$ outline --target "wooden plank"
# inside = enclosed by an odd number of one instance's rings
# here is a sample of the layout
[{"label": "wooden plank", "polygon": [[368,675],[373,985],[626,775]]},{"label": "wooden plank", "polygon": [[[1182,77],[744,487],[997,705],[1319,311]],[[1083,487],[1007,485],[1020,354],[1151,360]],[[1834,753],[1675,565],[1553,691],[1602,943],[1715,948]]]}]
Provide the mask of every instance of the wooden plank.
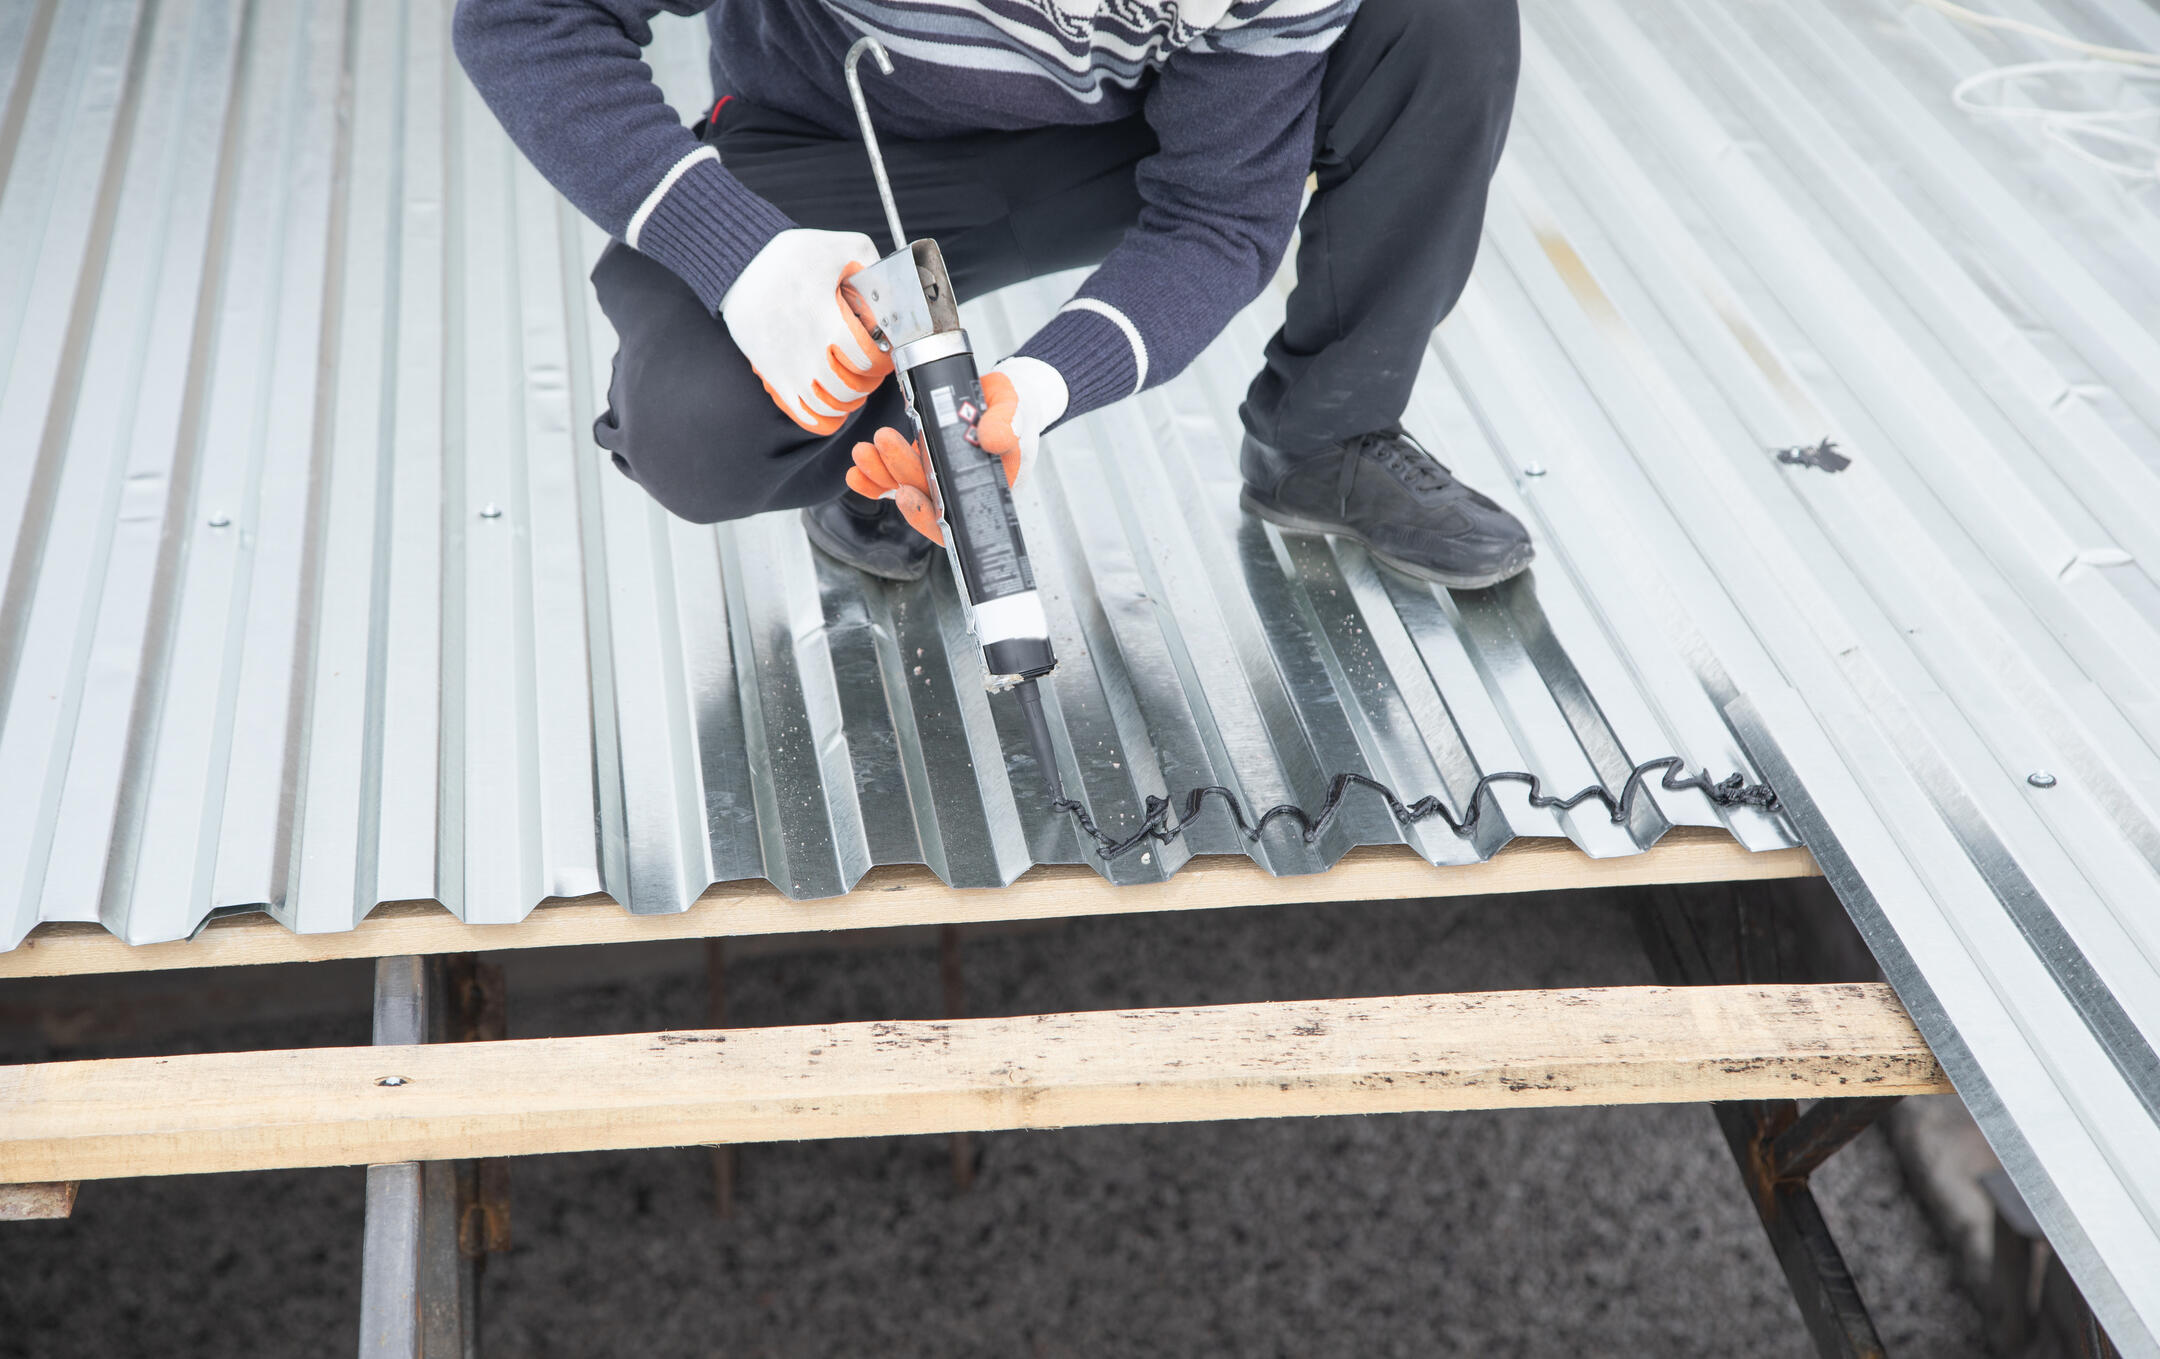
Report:
[{"label": "wooden plank", "polygon": [[681,915],[632,916],[604,895],[547,905],[515,925],[468,925],[432,903],[398,903],[379,908],[352,931],[299,936],[262,914],[213,920],[192,940],[129,946],[95,924],[47,924],[0,958],[0,979],[678,939],[1034,919],[1258,905],[1424,898],[1819,875],[1805,849],[1749,852],[1721,831],[1681,827],[1641,854],[1593,860],[1563,840],[1519,840],[1484,863],[1435,869],[1404,846],[1357,849],[1327,873],[1279,878],[1239,855],[1196,858],[1166,883],[1116,887],[1085,866],[1044,866],[1001,889],[951,889],[922,867],[874,869],[846,896],[817,901],[790,901],[765,881],[716,885]]},{"label": "wooden plank", "polygon": [[1950,1088],[1888,986],[1847,984],[1494,992],[1028,1016],[119,1059],[0,1068],[0,1180],[71,1179],[569,1152],[583,1150],[1104,1124],[1539,1106],[1928,1093]]},{"label": "wooden plank", "polygon": [[71,1216],[80,1184],[74,1180],[25,1183],[0,1183],[0,1222],[65,1219]]}]

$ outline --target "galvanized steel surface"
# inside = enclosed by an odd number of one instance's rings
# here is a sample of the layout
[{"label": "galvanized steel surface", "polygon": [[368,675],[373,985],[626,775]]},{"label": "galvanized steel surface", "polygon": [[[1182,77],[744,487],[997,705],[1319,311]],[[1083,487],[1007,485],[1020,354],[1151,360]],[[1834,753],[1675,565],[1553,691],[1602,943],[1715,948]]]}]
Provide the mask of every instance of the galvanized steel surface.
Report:
[{"label": "galvanized steel surface", "polygon": [[[1518,767],[1569,791],[1670,752],[1712,772],[1769,770],[1925,1031],[2125,1350],[2160,1354],[2160,815],[2160,587],[2160,267],[2154,186],[2125,187],[2017,126],[1976,122],[1948,104],[1956,78],[2040,50],[1895,1],[1541,0],[1526,13],[1525,83],[1476,278],[1436,341],[1409,425],[1534,525],[1540,565],[1507,588],[1449,595],[1381,571],[1355,547],[1273,532],[1236,511],[1235,405],[1281,297],[1264,297],[1182,379],[1060,431],[1018,494],[1065,660],[1051,696],[1071,785],[1109,828],[1132,824],[1142,795],[1224,781],[1253,803],[1316,800],[1335,770],[1364,770],[1412,797]],[[0,699],[1,944],[45,920],[99,920],[137,942],[184,935],[214,910],[264,905],[300,930],[343,930],[383,899],[438,898],[472,921],[517,920],[544,897],[607,890],[637,911],[679,910],[711,881],[765,876],[798,897],[840,893],[873,863],[923,861],[955,884],[993,885],[1082,849],[1042,804],[1010,705],[987,699],[945,582],[888,588],[818,559],[787,515],[709,530],[669,521],[590,446],[612,344],[582,277],[601,240],[523,165],[453,65],[445,3],[46,2],[0,8]],[[1435,863],[1480,858],[1516,834],[1565,834],[1595,854],[1633,853],[1672,824],[1726,825],[1754,847],[1789,842],[1777,819],[1659,793],[1628,827],[1532,812],[1512,790],[1473,844],[1421,827],[1406,838]],[[2160,15],[2129,0],[1991,0],[2003,12],[2121,44],[2160,48]],[[1273,872],[1319,871],[1352,845],[1404,838],[1376,801],[1360,801],[1313,847],[1281,835],[1250,851]],[[979,348],[1000,353],[1064,296],[1053,279],[969,305]],[[1247,849],[1217,812],[1178,847],[1112,866],[1121,879],[1168,874],[1189,855]],[[654,62],[685,109],[705,99],[696,28],[669,27]],[[1772,455],[1829,437],[1854,461],[1835,473]],[[2074,92],[2133,105],[2151,89]]]},{"label": "galvanized steel surface", "polygon": [[[383,899],[437,898],[471,921],[516,921],[545,898],[608,890],[636,911],[679,911],[712,881],[767,877],[794,896],[836,895],[875,863],[922,862],[961,886],[999,886],[1037,862],[1081,860],[1073,830],[1048,809],[1010,704],[988,699],[947,579],[889,588],[813,555],[793,515],[707,529],[673,521],[608,466],[587,433],[603,397],[613,342],[583,276],[603,241],[524,164],[453,63],[446,0],[375,4],[106,1],[11,7],[4,23],[7,182],[0,206],[0,315],[7,359],[0,517],[7,536],[0,775],[2,944],[44,920],[101,920],[134,942],[185,936],[213,911],[263,905],[300,930],[345,930]],[[1065,661],[1050,697],[1075,786],[1110,829],[1135,823],[1144,794],[1229,782],[1253,805],[1317,801],[1336,770],[1370,771],[1407,794],[1467,790],[1481,770],[1533,769],[1559,790],[1621,782],[1631,763],[1677,752],[1720,775],[1748,766],[1698,684],[1640,685],[1635,673],[1679,664],[1661,638],[1646,657],[1607,635],[1558,564],[1510,589],[1452,597],[1384,574],[1356,550],[1276,535],[1236,511],[1235,405],[1280,299],[1270,297],[1181,382],[1060,434],[1021,497]],[[1556,820],[1509,790],[1474,844],[1422,827],[1411,839],[1434,862],[1473,861],[1517,834],[1568,835],[1596,854],[1634,853],[1672,824],[1723,824],[1701,794],[1658,795],[1623,829],[1593,805]],[[1317,872],[1354,845],[1401,838],[1379,800],[1361,796],[1314,846],[1279,833],[1251,852],[1275,872]],[[970,307],[980,347],[1003,353],[1065,296],[1065,279]],[[1164,877],[1190,855],[1247,849],[1219,810],[1176,846],[1109,866],[1124,881]],[[705,102],[700,28],[678,22],[655,48],[664,83],[689,110]],[[1455,439],[1468,407],[1436,372],[1425,426]],[[1460,455],[1472,477],[1508,493],[1495,452],[1476,439]],[[1731,822],[1751,845],[1790,843],[1775,820],[1743,810]]]},{"label": "galvanized steel surface", "polygon": [[[1503,448],[1538,447],[1549,474],[1523,485],[1536,518],[1610,630],[1630,639],[1665,631],[1761,765],[2054,1242],[2125,1353],[2160,1355],[2160,787],[2160,588],[2160,185],[2121,181],[2066,154],[2028,126],[1974,119],[1950,106],[1952,84],[1992,65],[2055,54],[1901,3],[1551,0],[1528,8],[1524,95],[1477,281],[1435,347]],[[2160,12],[2125,0],[1989,1],[1993,11],[2113,44],[2160,50]],[[2151,107],[2160,87],[2092,77],[2039,91],[2070,106]],[[1771,455],[1828,438],[1852,461],[1836,473]]]}]

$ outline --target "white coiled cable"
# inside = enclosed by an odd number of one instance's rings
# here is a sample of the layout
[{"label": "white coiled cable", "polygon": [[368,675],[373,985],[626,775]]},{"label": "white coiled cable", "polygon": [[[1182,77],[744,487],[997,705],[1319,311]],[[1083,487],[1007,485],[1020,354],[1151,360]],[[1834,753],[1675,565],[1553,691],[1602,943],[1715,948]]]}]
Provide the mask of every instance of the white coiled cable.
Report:
[{"label": "white coiled cable", "polygon": [[[2017,33],[2072,53],[2073,57],[1998,65],[1960,80],[1951,90],[1952,103],[1971,116],[2034,123],[2050,141],[2079,159],[2127,182],[2160,182],[2160,107],[2106,110],[2065,108],[2035,103],[2015,105],[2001,102],[2009,87],[2025,82],[2060,77],[2108,76],[2160,84],[2160,53],[2093,43],[2019,19],[1978,11],[1951,0],[1916,0],[1921,4],[1967,25]],[[1979,97],[1992,90],[1992,98]]]}]

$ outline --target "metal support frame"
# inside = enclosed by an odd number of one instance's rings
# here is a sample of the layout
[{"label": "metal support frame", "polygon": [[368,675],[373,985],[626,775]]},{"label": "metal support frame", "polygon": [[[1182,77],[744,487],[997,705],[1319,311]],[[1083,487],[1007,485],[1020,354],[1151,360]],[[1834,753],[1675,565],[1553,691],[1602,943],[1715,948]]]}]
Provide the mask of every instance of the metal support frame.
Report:
[{"label": "metal support frame", "polygon": [[1995,1352],[2007,1356],[2024,1356],[2043,1328],[2052,1331],[2061,1351],[2081,1359],[2119,1359],[2120,1353],[2100,1325],[2089,1304],[2046,1239],[2038,1221],[2005,1171],[1997,1168],[1980,1179],[1994,1211],[1987,1313]]},{"label": "metal support frame", "polygon": [[[1895,1098],[1820,1099],[1804,1110],[1792,1100],[1722,1102],[1711,1105],[1816,1348],[1827,1359],[1865,1359],[1886,1354],[1885,1347],[1808,1183],[1811,1173],[1898,1102]],[[1722,884],[1698,889],[1647,888],[1636,901],[1636,924],[1657,979],[1670,986],[1832,979],[1809,975],[1788,932],[1796,898],[1785,885]]]},{"label": "metal support frame", "polygon": [[[507,1160],[494,1159],[372,1165],[367,1170],[359,1356],[363,1359],[477,1359],[480,1339],[478,1285],[486,1254],[509,1249]],[[507,1037],[501,971],[467,954],[438,958],[388,957],[377,960],[373,1042],[383,1046]],[[395,1085],[406,1078],[388,1070],[377,1083]]]}]

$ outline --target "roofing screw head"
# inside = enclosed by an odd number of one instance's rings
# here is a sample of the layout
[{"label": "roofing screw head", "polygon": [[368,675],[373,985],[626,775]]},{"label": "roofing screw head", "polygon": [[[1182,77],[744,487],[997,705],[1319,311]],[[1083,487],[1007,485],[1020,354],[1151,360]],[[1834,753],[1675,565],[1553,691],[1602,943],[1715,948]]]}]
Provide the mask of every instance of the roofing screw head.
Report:
[{"label": "roofing screw head", "polygon": [[207,519],[208,526],[214,529],[222,529],[230,526],[231,520],[229,516],[223,513],[215,513]]},{"label": "roofing screw head", "polygon": [[502,510],[493,502],[488,502],[480,509],[479,516],[485,519],[495,519],[501,517]]},{"label": "roofing screw head", "polygon": [[389,1087],[399,1087],[408,1083],[407,1077],[393,1075],[380,1078],[375,1082],[378,1086]]},{"label": "roofing screw head", "polygon": [[2043,789],[2055,787],[2057,781],[2056,776],[2046,770],[2039,770],[2028,774],[2026,781],[2033,787]]},{"label": "roofing screw head", "polygon": [[1531,477],[1541,477],[1546,475],[1546,469],[1541,463],[1531,462],[1523,468],[1524,475]]}]

